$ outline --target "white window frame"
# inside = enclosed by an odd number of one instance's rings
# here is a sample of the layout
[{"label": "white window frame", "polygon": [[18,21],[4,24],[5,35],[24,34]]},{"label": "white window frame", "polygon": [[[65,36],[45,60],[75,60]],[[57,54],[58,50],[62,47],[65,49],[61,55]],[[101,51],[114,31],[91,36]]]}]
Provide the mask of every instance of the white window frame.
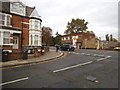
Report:
[{"label": "white window frame", "polygon": [[[1,19],[0,17],[0,21],[2,21],[2,23],[0,25],[5,26],[12,27],[11,22],[12,15],[1,13],[0,13],[2,17],[3,15],[5,16],[3,21],[3,17]],[[9,18],[8,19],[8,17],[9,17]],[[4,22],[4,23],[3,24],[3,22]]]},{"label": "white window frame", "polygon": [[[10,32],[6,31],[4,31],[3,34],[3,43],[4,45],[9,44],[10,44]],[[9,32],[9,35],[5,35],[6,32],[8,34]],[[5,39],[9,41],[7,42],[6,44]]]},{"label": "white window frame", "polygon": [[33,45],[33,35],[30,35],[30,45]]},{"label": "white window frame", "polygon": [[38,27],[39,23],[38,20],[36,20],[34,21],[35,29],[38,30],[39,26]]},{"label": "white window frame", "polygon": [[2,32],[0,30],[0,45],[2,45],[2,34],[1,36]]},{"label": "white window frame", "polygon": [[25,16],[25,9],[26,9],[24,5],[23,5],[19,2],[14,2],[10,4],[10,12],[14,13]]},{"label": "white window frame", "polygon": [[35,35],[34,38],[34,45],[38,45],[38,35]]}]

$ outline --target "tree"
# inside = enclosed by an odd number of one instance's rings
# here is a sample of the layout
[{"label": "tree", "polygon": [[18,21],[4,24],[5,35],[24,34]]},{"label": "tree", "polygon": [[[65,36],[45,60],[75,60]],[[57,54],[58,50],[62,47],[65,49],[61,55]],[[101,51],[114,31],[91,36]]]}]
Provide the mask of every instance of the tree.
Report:
[{"label": "tree", "polygon": [[110,37],[110,41],[113,41],[113,37],[111,33]]},{"label": "tree", "polygon": [[64,33],[66,34],[70,34],[82,32],[86,31],[87,28],[88,30],[87,24],[89,23],[84,21],[86,20],[82,19],[76,18],[78,19],[72,19],[71,22],[68,22],[66,28],[67,26],[67,31],[66,29]]},{"label": "tree", "polygon": [[106,41],[109,41],[109,35],[107,34],[104,36],[106,37]]},{"label": "tree", "polygon": [[112,38],[113,43],[114,42],[118,42],[118,40],[114,38]]},{"label": "tree", "polygon": [[61,33],[60,35],[57,31],[56,33],[56,37],[54,37],[54,46],[56,44],[61,45]]},{"label": "tree", "polygon": [[53,42],[52,29],[49,27],[44,27],[43,25],[42,30],[42,43],[46,45],[52,45],[53,43]]}]

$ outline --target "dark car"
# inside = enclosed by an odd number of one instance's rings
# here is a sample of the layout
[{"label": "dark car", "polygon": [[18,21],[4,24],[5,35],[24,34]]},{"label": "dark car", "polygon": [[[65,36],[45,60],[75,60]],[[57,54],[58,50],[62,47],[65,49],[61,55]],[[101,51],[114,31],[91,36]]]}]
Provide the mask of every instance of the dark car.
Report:
[{"label": "dark car", "polygon": [[65,44],[60,46],[60,50],[67,51],[74,51],[75,49],[73,45],[69,44]]}]

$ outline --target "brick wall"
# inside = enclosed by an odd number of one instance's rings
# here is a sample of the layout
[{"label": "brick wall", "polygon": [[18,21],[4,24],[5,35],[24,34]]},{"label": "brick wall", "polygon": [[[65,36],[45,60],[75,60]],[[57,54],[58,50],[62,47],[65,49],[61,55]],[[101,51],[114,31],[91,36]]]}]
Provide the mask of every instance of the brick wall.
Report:
[{"label": "brick wall", "polygon": [[13,52],[9,54],[9,60],[15,60],[23,58],[22,57],[22,52],[20,51],[15,51],[17,52]]},{"label": "brick wall", "polygon": [[29,44],[29,18],[23,18],[23,27],[22,40],[22,45],[24,46],[28,46]]},{"label": "brick wall", "polygon": [[13,27],[21,29],[22,27],[22,18],[21,17],[16,15],[12,15],[12,25]]}]

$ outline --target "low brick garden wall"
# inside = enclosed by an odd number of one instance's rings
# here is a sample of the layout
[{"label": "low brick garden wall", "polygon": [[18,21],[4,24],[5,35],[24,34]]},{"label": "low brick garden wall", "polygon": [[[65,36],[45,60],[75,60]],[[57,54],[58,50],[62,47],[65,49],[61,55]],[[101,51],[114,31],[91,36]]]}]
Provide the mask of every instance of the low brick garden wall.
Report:
[{"label": "low brick garden wall", "polygon": [[[20,51],[16,50],[14,50],[10,53],[9,51],[8,56],[8,60],[5,61],[10,61],[20,59],[24,58],[23,57],[23,51],[19,50]],[[42,51],[41,47],[37,47],[39,48],[34,48],[34,53],[32,54],[28,54],[28,58],[32,58],[31,57],[33,58],[36,57],[40,57],[40,56],[45,54],[45,53],[49,52],[49,47],[44,47],[44,52],[42,54],[41,49]],[[0,58],[2,58],[1,55]]]},{"label": "low brick garden wall", "polygon": [[8,58],[9,56],[9,60],[14,60],[23,58],[22,57],[22,52],[20,51],[15,51],[11,53],[9,53]]}]

